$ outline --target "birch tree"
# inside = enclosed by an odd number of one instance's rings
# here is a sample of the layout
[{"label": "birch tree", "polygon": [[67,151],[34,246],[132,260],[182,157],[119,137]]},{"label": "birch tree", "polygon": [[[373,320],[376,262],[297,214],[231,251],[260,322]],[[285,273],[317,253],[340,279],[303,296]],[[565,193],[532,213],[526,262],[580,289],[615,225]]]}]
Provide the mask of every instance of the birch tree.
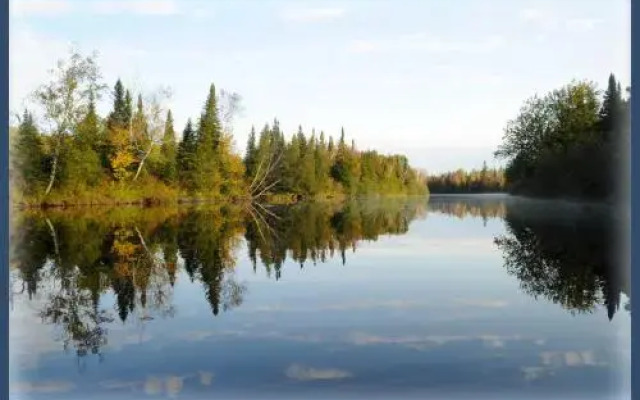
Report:
[{"label": "birch tree", "polygon": [[48,183],[45,192],[45,196],[49,194],[53,187],[57,177],[62,145],[64,138],[73,135],[73,129],[88,111],[91,99],[99,99],[106,86],[101,83],[102,75],[96,62],[97,52],[88,56],[84,56],[72,49],[68,60],[59,60],[55,68],[50,71],[50,80],[34,91],[33,98],[36,104],[42,109],[46,132],[51,136],[51,162]]},{"label": "birch tree", "polygon": [[140,97],[140,108],[143,114],[144,122],[144,129],[133,132],[134,123],[130,124],[132,131],[131,135],[133,140],[134,151],[138,161],[138,166],[132,181],[136,181],[144,167],[146,161],[156,146],[161,146],[166,122],[165,117],[167,114],[167,108],[165,104],[171,97],[171,89],[164,87],[159,89],[147,96],[146,106],[142,106],[142,97]]}]

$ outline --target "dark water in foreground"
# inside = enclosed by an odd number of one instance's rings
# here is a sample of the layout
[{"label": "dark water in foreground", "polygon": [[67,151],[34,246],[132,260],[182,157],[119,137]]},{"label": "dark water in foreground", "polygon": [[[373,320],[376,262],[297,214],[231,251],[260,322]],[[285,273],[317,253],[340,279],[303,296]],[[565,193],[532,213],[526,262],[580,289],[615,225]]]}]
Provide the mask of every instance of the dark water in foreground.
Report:
[{"label": "dark water in foreground", "polygon": [[425,399],[630,399],[630,318],[628,282],[619,270],[615,231],[606,210],[559,203],[514,199],[503,195],[405,200],[366,200],[343,205],[313,204],[281,208],[132,209],[54,212],[18,215],[12,240],[10,332],[10,399],[321,399]]}]

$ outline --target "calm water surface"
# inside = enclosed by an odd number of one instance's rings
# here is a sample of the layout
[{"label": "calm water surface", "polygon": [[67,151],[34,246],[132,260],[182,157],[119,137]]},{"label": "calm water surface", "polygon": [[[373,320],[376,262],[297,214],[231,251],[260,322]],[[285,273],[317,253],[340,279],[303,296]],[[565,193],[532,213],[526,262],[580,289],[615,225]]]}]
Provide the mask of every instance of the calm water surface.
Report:
[{"label": "calm water surface", "polygon": [[619,399],[630,398],[630,292],[619,254],[615,224],[606,209],[561,203],[526,200],[497,195],[403,200],[361,200],[342,205],[312,204],[289,207],[142,209],[49,211],[17,214],[12,241],[10,325],[10,399],[357,399]]}]

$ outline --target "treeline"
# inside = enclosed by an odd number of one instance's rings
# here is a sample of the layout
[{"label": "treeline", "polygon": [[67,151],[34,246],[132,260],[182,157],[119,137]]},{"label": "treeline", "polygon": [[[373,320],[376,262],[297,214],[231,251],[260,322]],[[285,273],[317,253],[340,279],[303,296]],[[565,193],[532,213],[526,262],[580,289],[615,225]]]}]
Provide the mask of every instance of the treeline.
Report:
[{"label": "treeline", "polygon": [[424,179],[415,169],[411,168],[407,158],[402,155],[383,156],[375,151],[359,151],[353,141],[347,146],[343,129],[336,144],[332,136],[326,137],[322,130],[317,134],[314,129],[309,136],[304,133],[302,127],[287,141],[279,127],[278,121],[274,120],[273,126],[265,125],[257,136],[253,127],[249,137],[244,162],[247,178],[251,180],[249,191],[254,195],[270,190],[274,193],[287,193],[305,196],[313,196],[338,193],[350,195],[382,193],[389,194],[425,194]]},{"label": "treeline", "polygon": [[60,63],[54,72],[51,81],[41,86],[34,94],[35,105],[42,111],[42,121],[37,121],[31,111],[25,110],[12,137],[12,180],[15,190],[14,197],[18,202],[86,204],[99,203],[173,201],[186,198],[229,199],[266,197],[283,193],[295,198],[325,195],[390,194],[402,193],[425,194],[424,178],[410,166],[406,157],[381,155],[373,151],[359,151],[353,142],[348,147],[343,130],[337,143],[323,132],[306,134],[300,129],[287,141],[276,119],[272,126],[266,125],[259,135],[252,129],[244,159],[233,151],[232,121],[239,107],[240,96],[219,91],[212,84],[198,120],[189,119],[180,134],[175,127],[171,110],[164,105],[168,93],[160,92],[147,96],[135,94],[118,80],[112,90],[113,103],[109,114],[102,118],[96,110],[97,102],[108,88],[101,82],[101,75],[94,56],[84,57],[74,53],[68,61]]},{"label": "treeline", "polygon": [[428,189],[430,193],[495,193],[505,191],[505,176],[504,169],[498,168],[488,169],[484,162],[482,169],[476,169],[469,171],[461,169],[451,172],[447,172],[442,174],[429,176],[427,180]]},{"label": "treeline", "polygon": [[573,82],[542,97],[534,96],[525,102],[518,116],[509,122],[505,129],[503,142],[495,154],[507,160],[506,176],[509,190],[513,193],[536,196],[601,199],[613,199],[621,196],[621,192],[627,184],[630,140],[630,130],[629,87],[625,95],[612,73],[603,96],[592,82]]}]

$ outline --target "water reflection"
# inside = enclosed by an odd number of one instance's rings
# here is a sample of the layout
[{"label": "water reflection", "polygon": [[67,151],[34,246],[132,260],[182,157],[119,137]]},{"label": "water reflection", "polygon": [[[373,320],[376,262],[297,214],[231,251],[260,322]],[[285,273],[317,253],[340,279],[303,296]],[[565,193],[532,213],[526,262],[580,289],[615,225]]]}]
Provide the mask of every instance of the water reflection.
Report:
[{"label": "water reflection", "polygon": [[115,295],[117,318],[124,323],[132,318],[144,322],[159,317],[169,317],[173,315],[172,293],[178,269],[182,267],[190,279],[202,285],[204,295],[214,316],[241,305],[248,287],[234,279],[236,254],[244,239],[255,270],[259,260],[269,276],[275,270],[275,279],[280,279],[282,266],[288,256],[303,267],[306,262],[323,262],[339,254],[344,265],[348,248],[355,251],[359,240],[376,240],[379,235],[406,233],[411,220],[424,213],[424,202],[399,203],[395,202],[378,203],[354,202],[343,206],[335,204],[303,204],[292,207],[270,207],[258,205],[250,209],[237,207],[177,209],[143,209],[131,208],[116,210],[25,212],[18,223],[12,264],[17,273],[11,277],[21,282],[30,298],[40,291],[45,292],[46,302],[40,313],[43,323],[58,325],[64,347],[73,347],[79,356],[100,353],[100,348],[106,344],[107,331],[103,326],[116,318],[108,308],[101,308],[101,296],[110,291]]},{"label": "water reflection", "polygon": [[[302,382],[315,381],[307,376],[340,377],[341,381],[359,378],[370,357],[396,357],[407,362],[403,378],[399,371],[379,370],[379,378],[408,379],[416,386],[425,380],[420,371],[429,364],[406,349],[421,352],[433,349],[433,340],[462,343],[474,335],[490,339],[493,350],[517,345],[506,345],[507,338],[519,338],[521,333],[509,331],[504,319],[492,319],[495,328],[504,327],[503,337],[474,331],[477,320],[464,327],[457,318],[444,319],[453,308],[462,304],[477,319],[477,307],[517,315],[519,309],[511,301],[482,299],[482,293],[494,290],[481,281],[474,283],[479,298],[472,302],[445,298],[457,289],[438,291],[436,283],[422,282],[417,278],[455,284],[457,278],[438,276],[439,255],[428,254],[422,245],[439,237],[429,236],[431,218],[449,228],[465,223],[482,230],[473,241],[491,249],[463,256],[487,260],[487,268],[516,277],[524,293],[556,304],[573,313],[593,312],[600,305],[606,306],[610,320],[620,308],[621,293],[630,294],[627,277],[618,271],[612,248],[612,223],[605,210],[488,196],[469,198],[432,198],[428,203],[421,200],[355,201],[342,204],[322,203],[275,207],[265,205],[187,208],[60,210],[20,213],[12,242],[12,277],[14,295],[33,300],[43,324],[56,327],[58,345],[74,352],[79,360],[93,354],[100,361],[111,331],[122,326],[139,328],[143,337],[146,324],[175,317],[177,281],[189,283],[188,290],[209,305],[196,319],[219,322],[221,314],[240,308],[250,312],[236,312],[238,323],[273,328],[265,322],[279,314],[280,336],[296,338],[295,343],[308,343],[310,353],[315,345],[340,335],[341,318],[370,328],[371,332],[343,332],[353,340],[356,357],[351,366],[358,373],[328,365],[324,369],[293,363],[284,370],[286,378]],[[298,321],[288,323],[279,304],[253,304],[253,309],[272,310],[253,314],[243,302],[250,296],[272,299],[294,289],[295,279],[289,287],[251,285],[242,280],[237,272],[240,260],[250,263],[255,274],[266,275],[272,283],[311,264],[352,262],[358,264],[356,252],[364,247],[363,253],[374,254],[380,261],[365,271],[331,267],[331,284],[320,288],[311,303],[288,303],[292,317],[311,324],[310,318],[294,309],[312,306],[332,321],[325,326],[318,320],[313,321],[315,328],[297,328]],[[273,340],[275,333],[232,324],[227,334],[252,334],[252,339],[233,351],[248,357],[250,348],[267,353],[275,343],[259,344],[259,340]],[[378,304],[391,304],[386,308],[350,307],[346,304],[368,304],[372,300],[346,293],[339,281],[349,277],[366,282]],[[377,240],[385,235],[384,243],[404,243],[415,251],[382,256]],[[426,323],[417,314],[430,300],[423,292],[438,300],[435,313],[428,313]],[[459,247],[467,238],[461,236],[466,228],[456,230],[448,240]],[[388,346],[398,343],[406,348],[396,353],[367,346]],[[199,329],[190,333],[200,338],[223,334]],[[180,310],[194,306],[183,292]],[[316,305],[313,301],[330,296],[333,305]],[[283,351],[271,354],[273,364],[289,352]],[[397,324],[376,328],[375,321],[388,320]],[[403,272],[414,279],[410,286],[402,280]],[[346,345],[339,341],[331,345],[339,350]],[[248,358],[236,362],[239,367],[251,362]],[[422,331],[426,325],[436,330],[430,333]],[[392,276],[382,273],[390,269],[397,271]],[[375,281],[375,273],[383,279],[382,284]],[[455,378],[441,378],[452,385]],[[427,219],[414,228],[412,222]],[[517,320],[526,325],[538,321]],[[542,339],[532,338],[533,343],[544,343]],[[413,235],[414,242],[402,242]],[[479,227],[479,219],[489,228]],[[469,365],[468,378],[474,373]]]},{"label": "water reflection", "polygon": [[[495,243],[503,251],[506,272],[517,277],[523,290],[534,297],[542,296],[574,313],[593,312],[598,305],[606,306],[610,321],[619,308],[621,293],[630,296],[629,280],[615,250],[615,221],[609,211],[599,207],[564,204],[555,204],[551,208],[547,202],[521,201],[517,207],[507,207],[505,217],[507,233],[496,238]],[[624,308],[630,310],[629,302]]]},{"label": "water reflection", "polygon": [[460,219],[471,217],[481,217],[485,226],[488,219],[504,218],[507,208],[507,204],[514,204],[503,195],[492,195],[462,196],[449,195],[445,196],[435,196],[430,199],[429,204],[429,212],[437,212],[456,217]]}]

